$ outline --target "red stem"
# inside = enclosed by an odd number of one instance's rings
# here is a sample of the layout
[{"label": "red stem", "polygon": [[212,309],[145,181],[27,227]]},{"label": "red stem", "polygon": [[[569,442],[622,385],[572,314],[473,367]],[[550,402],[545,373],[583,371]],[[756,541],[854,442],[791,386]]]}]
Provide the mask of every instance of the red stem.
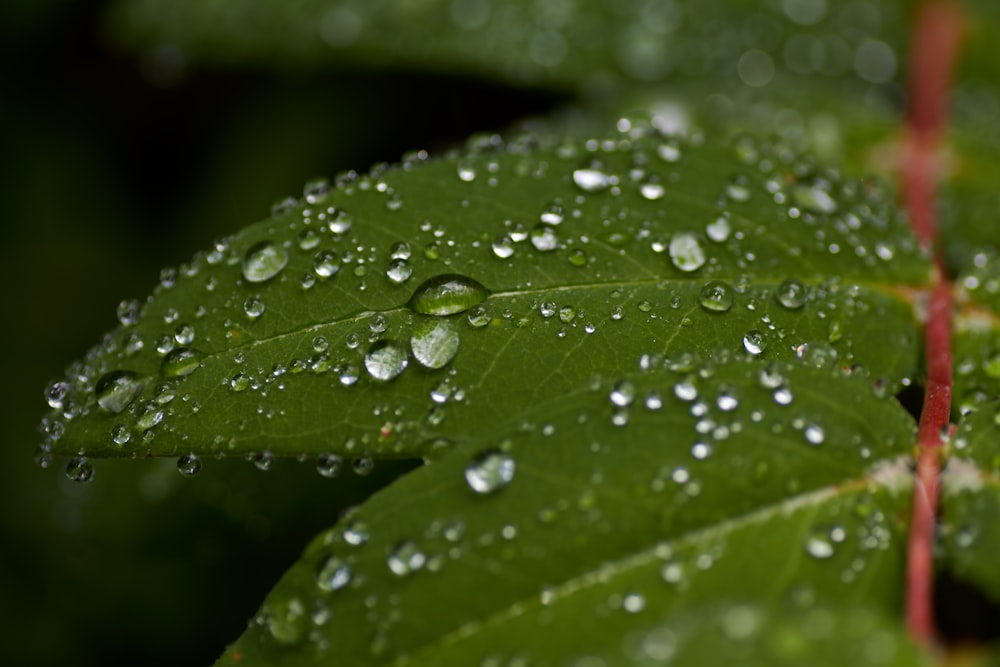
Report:
[{"label": "red stem", "polygon": [[906,623],[911,636],[920,644],[929,645],[934,641],[936,633],[933,605],[933,547],[938,506],[941,446],[950,421],[952,382],[951,326],[952,322],[952,290],[937,243],[938,235],[935,209],[936,163],[935,154],[947,125],[947,104],[961,33],[962,16],[954,3],[944,0],[929,0],[922,5],[915,26],[911,57],[912,66],[909,87],[908,131],[901,175],[906,205],[914,232],[925,247],[934,250],[938,281],[930,296],[925,337],[927,380],[918,433],[918,459],[908,549],[906,609]]}]

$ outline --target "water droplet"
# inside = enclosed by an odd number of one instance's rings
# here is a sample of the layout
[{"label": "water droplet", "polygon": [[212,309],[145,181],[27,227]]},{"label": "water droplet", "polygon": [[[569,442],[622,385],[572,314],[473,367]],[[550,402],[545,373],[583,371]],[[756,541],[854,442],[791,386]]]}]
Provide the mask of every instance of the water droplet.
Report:
[{"label": "water droplet", "polygon": [[706,234],[710,240],[719,243],[726,241],[729,237],[731,233],[731,227],[727,217],[721,216],[706,226]]},{"label": "water droplet", "polygon": [[322,278],[328,278],[333,276],[338,272],[340,268],[337,255],[333,251],[325,250],[317,253],[314,258],[313,265],[313,270],[318,277]]},{"label": "water droplet", "polygon": [[367,542],[370,537],[370,531],[368,526],[363,520],[355,520],[345,527],[343,534],[344,541],[353,546],[359,546]]},{"label": "water droplet", "polygon": [[429,278],[416,289],[409,303],[410,307],[418,313],[441,316],[462,312],[483,301],[490,295],[489,290],[475,280],[466,276],[453,274],[445,274]]},{"label": "water droplet", "polygon": [[340,590],[350,583],[352,575],[351,569],[347,563],[335,555],[331,555],[321,561],[316,572],[316,581],[319,588],[324,591],[329,592]]},{"label": "water droplet", "polygon": [[409,575],[422,569],[426,562],[426,557],[413,541],[407,540],[398,544],[388,556],[387,563],[389,570],[394,574],[401,577]]},{"label": "water droplet", "polygon": [[706,261],[705,253],[696,236],[690,233],[683,232],[674,235],[671,239],[669,246],[669,255],[674,266],[683,271],[689,272],[699,269]]},{"label": "water droplet", "polygon": [[345,233],[350,230],[353,222],[353,216],[345,211],[341,210],[337,210],[333,216],[328,222],[328,227],[332,233],[340,235]]},{"label": "water droplet", "polygon": [[639,190],[642,197],[648,200],[653,201],[661,199],[665,194],[665,190],[662,184],[654,182],[646,182],[641,185]]},{"label": "water droplet", "polygon": [[747,332],[743,338],[743,345],[745,350],[750,354],[755,356],[761,354],[767,347],[767,340],[765,336],[761,331],[755,329]]},{"label": "water droplet", "polygon": [[298,236],[298,245],[301,250],[306,251],[314,249],[319,245],[321,238],[319,234],[313,229],[308,228],[303,230],[302,230]]},{"label": "water droplet", "polygon": [[413,269],[407,260],[398,258],[390,261],[386,271],[386,276],[395,284],[404,284],[412,275]]},{"label": "water droplet", "polygon": [[128,407],[142,391],[144,383],[139,375],[131,371],[117,370],[106,374],[99,379],[95,387],[95,394],[98,404],[104,409],[113,414],[119,414]]},{"label": "water droplet", "polygon": [[804,434],[807,441],[808,442],[813,445],[819,445],[823,443],[825,438],[824,430],[817,424],[813,423],[808,425],[804,430]]},{"label": "water droplet", "polygon": [[671,141],[671,142],[662,143],[657,148],[657,152],[661,159],[669,163],[675,163],[679,161],[681,157],[681,152],[676,143]]},{"label": "water droplet", "polygon": [[530,241],[533,247],[542,252],[549,252],[558,248],[559,240],[553,227],[545,224],[538,224],[530,231]]},{"label": "water droplet", "polygon": [[622,380],[613,387],[609,395],[611,402],[615,405],[621,407],[626,407],[632,404],[635,398],[636,389],[634,384],[628,380]]},{"label": "water droplet", "polygon": [[407,368],[409,361],[407,351],[400,346],[388,341],[377,341],[369,350],[364,359],[365,368],[374,379],[386,381],[396,378]]},{"label": "water droplet", "polygon": [[796,309],[800,308],[806,303],[808,296],[806,287],[799,281],[795,279],[789,279],[782,282],[779,286],[775,294],[777,301],[786,308],[791,309]]},{"label": "water droplet", "polygon": [[136,299],[127,299],[121,301],[117,307],[117,316],[122,326],[129,327],[134,326],[139,322],[140,302]]},{"label": "water droplet", "polygon": [[417,323],[414,327],[410,342],[414,358],[422,365],[428,368],[436,369],[444,367],[454,358],[457,353],[460,342],[458,331],[450,320],[434,318]]},{"label": "water droplet", "polygon": [[288,262],[288,254],[281,246],[269,241],[262,241],[252,246],[247,252],[242,261],[242,271],[246,280],[250,282],[264,282],[278,275]]},{"label": "water droplet", "polygon": [[570,264],[576,267],[582,267],[586,265],[588,261],[588,256],[585,251],[579,248],[575,248],[568,254],[568,260]]},{"label": "water droplet", "polygon": [[[547,206],[542,212],[539,217],[540,221],[547,225],[555,226],[562,223],[565,216],[564,209],[559,205],[554,203]],[[516,241],[526,238],[522,232],[522,238],[516,238],[512,233],[512,237]]]},{"label": "water droplet", "polygon": [[45,397],[47,402],[50,407],[58,410],[63,408],[65,398],[70,388],[70,383],[63,381],[57,381],[49,385],[45,391]]},{"label": "water droplet", "polygon": [[202,355],[196,351],[188,348],[177,348],[165,356],[162,363],[162,373],[168,377],[181,377],[189,375],[198,369],[200,364]]},{"label": "water droplet", "polygon": [[258,319],[264,312],[266,307],[262,300],[259,297],[253,296],[248,298],[244,301],[243,308],[246,316],[251,319]]},{"label": "water droplet", "polygon": [[731,390],[727,389],[723,389],[720,393],[717,399],[717,405],[721,411],[731,411],[737,408],[739,404],[738,400]]},{"label": "water droplet", "polygon": [[375,465],[375,460],[370,456],[364,455],[353,458],[351,462],[352,472],[358,476],[368,476],[374,471]]},{"label": "water droplet", "polygon": [[499,236],[493,241],[491,246],[493,254],[500,259],[505,259],[511,257],[515,251],[514,243],[509,235],[504,234]]},{"label": "water droplet", "polygon": [[319,456],[316,462],[316,468],[318,473],[325,478],[331,478],[335,477],[339,474],[342,464],[342,459],[339,455],[333,454],[324,454]]},{"label": "water droplet", "polygon": [[192,453],[189,453],[178,458],[177,463],[177,468],[181,475],[191,477],[197,474],[201,469],[201,462],[198,456]]},{"label": "water droplet", "polygon": [[732,287],[726,282],[719,280],[711,280],[704,285],[699,294],[699,303],[706,310],[717,313],[723,313],[728,311],[732,308],[734,300],[733,291]]},{"label": "water droplet", "polygon": [[573,172],[572,177],[574,182],[578,187],[587,192],[596,192],[607,188],[611,182],[610,176],[598,169],[587,168],[589,169],[578,169]]},{"label": "water droplet", "polygon": [[470,325],[476,328],[480,328],[489,324],[492,318],[488,310],[484,306],[478,305],[471,308],[468,313],[467,318]]},{"label": "water droplet", "polygon": [[274,455],[269,451],[265,450],[261,452],[249,454],[246,458],[253,463],[255,467],[262,471],[269,471],[273,467],[274,459]]},{"label": "water droplet", "polygon": [[125,445],[131,440],[132,434],[130,429],[124,424],[118,424],[112,428],[111,434],[113,443],[120,447]]},{"label": "water droplet", "polygon": [[796,204],[800,207],[816,213],[830,214],[836,211],[837,207],[836,201],[832,198],[830,194],[824,190],[814,186],[800,186],[795,187],[792,191],[792,198]]},{"label": "water droplet", "polygon": [[470,488],[478,494],[489,494],[500,490],[508,485],[514,478],[516,466],[514,459],[498,450],[490,450],[475,456],[465,470],[465,478]]},{"label": "water droplet", "polygon": [[831,558],[834,554],[834,546],[829,538],[828,531],[820,529],[821,530],[815,530],[808,536],[805,542],[805,548],[807,553],[814,558],[821,560]]},{"label": "water droplet", "polygon": [[79,456],[71,459],[68,463],[65,472],[67,478],[72,481],[79,483],[87,483],[92,480],[94,472],[92,464],[88,461],[86,457]]}]

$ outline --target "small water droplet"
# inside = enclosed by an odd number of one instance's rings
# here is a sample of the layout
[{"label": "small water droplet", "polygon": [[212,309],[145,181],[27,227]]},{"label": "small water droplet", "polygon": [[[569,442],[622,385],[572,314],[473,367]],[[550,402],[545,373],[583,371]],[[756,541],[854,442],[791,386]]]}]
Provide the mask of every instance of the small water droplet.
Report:
[{"label": "small water droplet", "polygon": [[337,210],[328,222],[328,227],[332,233],[340,235],[345,233],[350,230],[353,222],[353,216],[345,211],[341,210]]},{"label": "small water droplet", "polygon": [[342,463],[342,459],[339,455],[333,454],[324,454],[319,456],[316,462],[316,468],[318,473],[325,478],[332,478],[337,476],[341,469]]},{"label": "small water droplet", "polygon": [[373,458],[367,455],[363,455],[354,458],[351,462],[352,471],[355,475],[364,477],[370,475],[374,470],[375,466],[375,462]]},{"label": "small water droplet", "polygon": [[825,434],[823,429],[820,425],[813,423],[805,427],[804,434],[807,441],[808,442],[813,445],[819,445],[823,443],[825,438]]},{"label": "small water droplet", "polygon": [[413,269],[407,260],[398,258],[390,261],[386,271],[386,276],[395,284],[404,284],[412,275]]},{"label": "small water droplet", "polygon": [[188,348],[177,348],[166,355],[163,360],[161,369],[163,374],[167,377],[181,377],[189,375],[197,370],[200,366],[202,355],[196,351]]},{"label": "small water droplet", "polygon": [[319,245],[321,238],[319,234],[314,230],[310,228],[306,228],[301,231],[298,236],[298,245],[301,250],[306,251],[314,249]]},{"label": "small water droplet", "polygon": [[402,374],[408,366],[409,362],[407,351],[400,346],[388,341],[377,341],[369,350],[364,359],[364,365],[369,374],[376,380],[387,381],[395,378]]},{"label": "small water droplet", "polygon": [[491,246],[493,254],[500,259],[506,259],[510,257],[514,254],[515,250],[514,242],[509,235],[504,234],[499,236],[493,241]]},{"label": "small water droplet", "polygon": [[641,185],[639,190],[642,197],[648,200],[653,201],[661,199],[665,194],[665,190],[662,184],[655,182],[646,182]]},{"label": "small water droplet", "polygon": [[118,424],[112,428],[111,434],[113,443],[120,447],[126,445],[131,440],[132,434],[130,429],[124,424]]},{"label": "small water droplet", "polygon": [[264,282],[278,275],[288,262],[288,254],[281,246],[269,241],[262,241],[252,246],[245,255],[242,262],[242,271],[246,280],[250,282]]},{"label": "small water droplet", "polygon": [[454,274],[445,274],[430,278],[417,287],[409,303],[410,307],[418,313],[442,316],[462,312],[480,303],[488,297],[490,293],[488,289],[473,279],[466,276]]},{"label": "small water droplet", "polygon": [[195,476],[201,469],[201,462],[198,456],[192,453],[189,453],[178,458],[177,463],[177,468],[181,475],[189,477]]},{"label": "small water droplet", "polygon": [[324,591],[329,592],[340,590],[350,583],[352,576],[351,569],[347,563],[335,555],[331,555],[320,562],[316,572],[316,581],[319,588]]},{"label": "small water droplet", "polygon": [[269,451],[265,450],[261,452],[249,454],[247,458],[253,463],[255,467],[262,471],[269,471],[273,467],[274,461],[274,455]]},{"label": "small water droplet", "polygon": [[488,310],[483,305],[476,305],[471,308],[468,313],[467,318],[470,325],[476,328],[480,328],[489,324],[492,318]]},{"label": "small water droplet", "polygon": [[516,466],[514,459],[498,450],[490,450],[475,456],[465,470],[465,479],[470,488],[478,494],[488,494],[493,493],[507,486],[514,479]]},{"label": "small water droplet", "polygon": [[329,250],[325,250],[317,253],[314,258],[313,265],[313,270],[318,277],[323,278],[328,278],[333,276],[339,272],[340,267],[336,253]]},{"label": "small water droplet", "polygon": [[635,386],[630,380],[622,380],[613,387],[609,395],[612,404],[621,407],[626,407],[632,404],[635,398],[636,391]]},{"label": "small water droplet", "polygon": [[530,241],[533,247],[541,252],[549,252],[557,249],[559,245],[559,241],[554,228],[545,224],[540,224],[531,229],[530,236]]},{"label": "small water droplet", "polygon": [[398,544],[387,557],[387,564],[390,571],[397,576],[403,577],[409,575],[422,569],[426,562],[426,557],[413,541],[407,540]]},{"label": "small water droplet", "polygon": [[796,204],[800,207],[816,213],[830,214],[836,211],[837,205],[835,201],[827,191],[815,186],[804,186],[800,185],[795,187],[792,191],[792,198]]},{"label": "small water droplet", "polygon": [[710,240],[719,243],[726,241],[729,237],[731,233],[731,227],[727,217],[721,216],[706,226],[706,234]]},{"label": "small water droplet", "polygon": [[45,391],[45,397],[48,404],[51,408],[58,410],[64,408],[64,400],[70,389],[70,383],[63,381],[57,381],[49,385]]},{"label": "small water droplet", "polygon": [[605,173],[598,169],[589,168],[585,169],[578,169],[573,172],[572,177],[575,184],[581,189],[587,192],[596,192],[605,189],[610,185],[611,181],[610,177]]},{"label": "small water droplet", "polygon": [[705,252],[697,238],[694,234],[683,232],[674,235],[670,240],[669,249],[669,255],[674,266],[683,271],[688,272],[694,271],[703,266],[706,260]]},{"label": "small water droplet", "polygon": [[135,399],[141,393],[145,383],[138,374],[130,371],[116,370],[103,375],[97,382],[95,388],[95,394],[98,404],[104,409],[113,414],[118,414],[125,410]]},{"label": "small water droplet", "polygon": [[780,284],[775,294],[777,301],[786,308],[794,310],[800,308],[806,303],[808,296],[806,287],[799,281],[795,279],[787,279]]},{"label": "small water droplet", "polygon": [[266,308],[262,300],[258,296],[247,297],[243,305],[244,312],[248,318],[253,320],[259,318],[264,312]]},{"label": "small water droplet", "polygon": [[428,368],[436,369],[444,367],[455,357],[459,348],[460,340],[458,332],[450,320],[435,318],[418,322],[414,327],[410,340],[413,356],[420,364]]},{"label": "small water droplet", "polygon": [[734,300],[733,289],[728,283],[720,280],[711,280],[704,285],[699,294],[699,303],[705,310],[716,313],[723,313],[728,311],[732,308]]},{"label": "small water droplet", "polygon": [[755,329],[747,332],[743,338],[743,345],[745,350],[750,354],[756,356],[761,354],[767,347],[767,340],[765,336],[761,331]]},{"label": "small water droplet", "polygon": [[117,307],[117,316],[122,326],[129,327],[134,326],[139,322],[140,302],[136,299],[127,299],[121,301]]},{"label": "small water droplet", "polygon": [[71,459],[68,463],[65,472],[67,478],[72,481],[79,483],[87,483],[92,480],[94,472],[93,467],[86,457],[78,456]]},{"label": "small water droplet", "polygon": [[834,546],[828,535],[828,531],[821,529],[812,531],[810,535],[806,537],[805,546],[806,552],[815,559],[824,560],[833,556],[835,551]]}]

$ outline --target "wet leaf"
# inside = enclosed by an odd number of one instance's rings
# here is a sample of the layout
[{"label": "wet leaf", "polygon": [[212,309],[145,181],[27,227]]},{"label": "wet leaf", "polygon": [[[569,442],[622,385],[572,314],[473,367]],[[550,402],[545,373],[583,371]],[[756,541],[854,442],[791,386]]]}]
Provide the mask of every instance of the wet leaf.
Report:
[{"label": "wet leaf", "polygon": [[47,391],[53,409],[46,426],[52,451],[84,456],[187,455],[212,456],[432,456],[511,424],[541,420],[566,394],[629,369],[666,365],[680,369],[711,357],[795,360],[811,365],[849,368],[891,393],[910,382],[917,369],[919,334],[912,296],[930,279],[929,264],[892,204],[893,193],[878,183],[850,179],[815,164],[786,145],[741,137],[734,143],[667,137],[637,118],[607,134],[585,140],[534,133],[432,161],[419,156],[373,175],[307,184],[304,199],[213,247],[178,269],[168,269],[151,299],[120,304],[120,326]]}]

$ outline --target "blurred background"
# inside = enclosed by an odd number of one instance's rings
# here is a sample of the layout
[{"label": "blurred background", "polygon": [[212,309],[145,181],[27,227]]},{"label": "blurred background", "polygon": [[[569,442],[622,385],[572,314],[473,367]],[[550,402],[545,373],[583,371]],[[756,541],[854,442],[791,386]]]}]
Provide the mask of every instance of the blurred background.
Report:
[{"label": "blurred background", "polygon": [[116,324],[115,307],[121,298],[146,296],[163,266],[181,263],[217,238],[268,215],[272,202],[299,193],[306,179],[398,159],[404,151],[421,148],[435,152],[459,142],[473,132],[500,130],[521,116],[542,112],[563,101],[550,92],[516,90],[460,78],[380,71],[286,70],[265,67],[191,68],[180,51],[165,46],[141,54],[116,52],[105,24],[106,3],[59,0],[8,0],[0,6],[0,128],[2,226],[0,296],[5,307],[0,334],[7,379],[0,403],[0,634],[4,665],[208,665],[238,636],[264,596],[315,533],[415,463],[379,464],[370,477],[321,478],[310,465],[279,461],[267,474],[242,461],[207,461],[197,478],[181,478],[173,461],[97,461],[94,481],[83,486],[67,481],[60,461],[45,471],[33,462],[45,385]]}]

